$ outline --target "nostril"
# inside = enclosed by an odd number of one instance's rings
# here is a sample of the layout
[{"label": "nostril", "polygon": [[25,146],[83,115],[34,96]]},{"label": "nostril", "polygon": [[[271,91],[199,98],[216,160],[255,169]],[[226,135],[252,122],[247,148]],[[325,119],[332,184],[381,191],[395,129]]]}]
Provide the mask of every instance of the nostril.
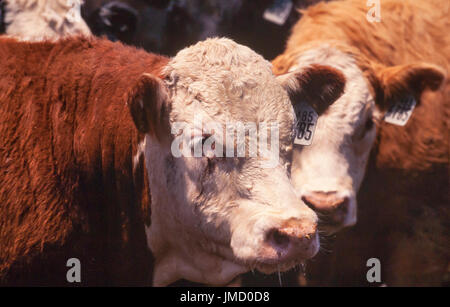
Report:
[{"label": "nostril", "polygon": [[331,209],[327,204],[324,199],[313,194],[310,195],[302,196],[302,200],[307,206],[316,211],[323,212],[327,212],[331,210]]},{"label": "nostril", "polygon": [[311,192],[306,194],[302,196],[302,200],[306,205],[315,210],[325,213],[329,213],[333,212],[337,210],[345,210],[349,201],[348,197],[339,197],[336,192],[324,192],[317,191]]},{"label": "nostril", "polygon": [[316,222],[312,220],[298,219],[290,219],[286,221],[279,227],[269,229],[265,234],[264,243],[261,248],[259,255],[267,261],[288,261],[294,259],[308,259],[312,257],[317,253],[319,246],[319,241]]},{"label": "nostril", "polygon": [[288,248],[289,246],[290,240],[289,236],[276,229],[270,230],[267,236],[267,241],[276,248],[280,250],[284,250]]},{"label": "nostril", "polygon": [[345,197],[336,202],[336,210],[341,211],[346,211],[348,206],[349,200],[349,198],[347,197]]},{"label": "nostril", "polygon": [[315,205],[314,204],[310,198],[306,196],[302,196],[301,198],[304,203],[309,207],[312,209],[315,209]]}]

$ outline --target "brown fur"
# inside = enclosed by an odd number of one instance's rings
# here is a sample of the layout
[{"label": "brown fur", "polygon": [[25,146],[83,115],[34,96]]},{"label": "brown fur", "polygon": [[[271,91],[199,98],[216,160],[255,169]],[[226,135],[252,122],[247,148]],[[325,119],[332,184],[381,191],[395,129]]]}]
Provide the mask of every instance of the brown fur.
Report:
[{"label": "brown fur", "polygon": [[279,73],[285,71],[295,62],[296,56],[304,50],[310,48],[309,44],[327,41],[332,41],[342,48],[351,48],[357,56],[388,66],[393,65],[406,64],[417,61],[428,62],[444,67],[448,70],[448,60],[445,55],[450,54],[449,37],[441,33],[442,27],[450,27],[450,23],[447,17],[449,5],[446,1],[439,0],[425,1],[418,1],[410,0],[406,1],[390,0],[381,2],[381,11],[382,19],[381,23],[371,23],[366,20],[366,14],[369,8],[365,5],[366,1],[356,0],[346,0],[327,3],[320,3],[302,12],[303,16],[293,28],[284,53],[274,60],[274,70]]},{"label": "brown fur", "polygon": [[[438,92],[421,91],[427,88],[434,89],[442,82],[442,74],[448,74],[450,55],[450,36],[441,29],[450,29],[449,1],[401,1],[387,0],[381,1],[381,23],[371,23],[366,20],[366,14],[369,9],[362,0],[347,0],[319,4],[303,12],[303,17],[293,29],[285,52],[273,61],[275,72],[279,74],[286,72],[301,52],[325,41],[354,56],[372,88],[378,106],[386,110],[386,103],[407,90],[415,95],[419,104],[406,126],[400,127],[384,123],[379,123],[377,141],[373,150],[365,180],[359,194],[359,209],[358,224],[353,228],[337,236],[335,244],[330,246],[324,241],[325,248],[332,248],[332,255],[324,255],[311,262],[308,275],[312,284],[333,285],[368,285],[366,278],[366,260],[372,257],[379,257],[382,267],[382,281],[390,285],[440,285],[448,281],[450,253],[448,238],[450,213],[448,208],[449,166],[449,135],[450,85],[447,80]],[[404,65],[401,78],[392,79],[399,76],[392,65]],[[417,81],[421,76],[426,76],[426,85]]]},{"label": "brown fur", "polygon": [[[322,65],[312,65],[296,74],[296,79],[298,80],[298,84],[294,88],[289,90],[292,101],[308,101],[315,110],[320,114],[321,114],[334,102],[343,94],[346,81],[345,76],[338,70],[328,66]],[[296,87],[300,87],[299,91]]]},{"label": "brown fur", "polygon": [[0,38],[0,134],[0,158],[1,164],[0,183],[0,279],[2,283],[29,285],[66,285],[66,260],[75,256],[81,260],[83,285],[102,285],[111,284],[134,285],[151,282],[151,255],[147,248],[144,230],[144,221],[149,222],[150,199],[143,158],[134,170],[132,163],[139,142],[144,136],[136,130],[127,105],[126,95],[135,86],[143,73],[151,73],[157,76],[169,59],[129,47],[99,39],[72,38],[56,43],[19,43],[12,39]]}]

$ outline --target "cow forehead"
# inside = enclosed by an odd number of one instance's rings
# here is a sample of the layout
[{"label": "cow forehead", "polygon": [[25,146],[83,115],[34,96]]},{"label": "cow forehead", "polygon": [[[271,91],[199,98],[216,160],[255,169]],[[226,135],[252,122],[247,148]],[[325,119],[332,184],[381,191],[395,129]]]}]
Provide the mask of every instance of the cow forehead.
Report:
[{"label": "cow forehead", "polygon": [[216,38],[203,41],[182,50],[169,62],[164,71],[165,75],[176,79],[177,94],[180,88],[186,89],[182,104],[195,105],[190,103],[195,100],[212,117],[220,121],[261,122],[276,122],[283,126],[281,133],[291,129],[293,118],[293,110],[287,93],[277,81],[272,72],[271,64],[262,57],[247,47],[240,45],[229,39],[223,38]]},{"label": "cow forehead", "polygon": [[[372,104],[372,102],[365,92],[354,92],[352,93],[344,94],[332,105],[328,109],[320,118],[322,121],[327,122],[335,129],[340,130],[344,133],[351,132],[355,128],[362,124],[365,119],[370,112]],[[346,130],[350,128],[350,132]]]},{"label": "cow forehead", "polygon": [[264,73],[271,76],[271,64],[260,55],[250,49],[231,40],[226,38],[210,38],[182,50],[172,59],[168,66],[172,69],[187,76],[200,77],[199,73],[208,74],[217,74],[218,71],[230,70],[231,71],[236,70],[246,74],[252,74],[251,68],[258,67],[259,69],[258,73]]},{"label": "cow forehead", "polygon": [[342,133],[349,133],[362,122],[371,111],[374,104],[367,80],[353,55],[347,52],[342,51],[328,43],[324,43],[306,50],[297,56],[296,63],[288,70],[292,71],[301,67],[317,63],[334,67],[343,73],[346,79],[346,83],[343,95],[336,100],[321,116],[319,120],[323,122],[327,122],[329,126]]}]

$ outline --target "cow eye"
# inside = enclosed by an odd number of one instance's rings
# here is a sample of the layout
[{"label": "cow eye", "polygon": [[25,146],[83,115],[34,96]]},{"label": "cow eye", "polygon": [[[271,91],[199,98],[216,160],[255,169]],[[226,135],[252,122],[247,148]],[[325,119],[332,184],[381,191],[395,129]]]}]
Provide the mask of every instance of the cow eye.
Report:
[{"label": "cow eye", "polygon": [[203,135],[198,135],[194,136],[191,140],[191,149],[193,154],[195,154],[195,148],[199,148],[196,150],[201,150],[201,155],[202,157],[213,158],[215,154],[214,149],[215,151],[215,142],[213,142],[210,146],[210,148],[205,148],[205,145],[206,141],[212,136],[209,134],[201,134]]},{"label": "cow eye", "polygon": [[374,122],[372,116],[369,116],[363,126],[360,128],[358,133],[354,136],[354,140],[361,140],[366,136],[368,132],[372,130],[374,126]]}]

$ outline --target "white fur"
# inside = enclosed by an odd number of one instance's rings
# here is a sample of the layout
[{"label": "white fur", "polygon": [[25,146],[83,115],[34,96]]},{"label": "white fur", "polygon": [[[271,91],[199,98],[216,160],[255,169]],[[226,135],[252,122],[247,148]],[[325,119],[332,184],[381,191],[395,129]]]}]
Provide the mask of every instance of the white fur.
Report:
[{"label": "white fur", "polygon": [[81,17],[80,7],[83,2],[80,0],[6,0],[6,7],[5,22],[7,23],[6,34],[25,41],[40,41],[45,39],[54,40],[64,37],[74,35],[91,35],[89,28]]},{"label": "white fur", "polygon": [[324,44],[316,48],[308,50],[299,56],[296,65],[290,68],[291,71],[313,63],[327,65],[339,69],[345,76],[346,80],[345,93],[329,107],[327,111],[319,117],[313,141],[310,146],[294,146],[292,170],[292,180],[297,192],[300,197],[312,191],[320,191],[324,192],[337,191],[339,197],[350,197],[350,209],[344,223],[340,226],[349,226],[356,223],[357,213],[356,195],[364,175],[369,153],[375,138],[375,126],[362,138],[357,137],[363,131],[366,120],[375,112],[374,101],[362,72],[352,57],[328,45]]},{"label": "white fur", "polygon": [[[194,128],[194,115],[223,126],[228,122],[277,122],[280,127],[280,162],[271,169],[262,167],[265,162],[258,158],[221,158],[215,161],[215,167],[208,173],[207,158],[172,157],[170,146],[160,145],[151,136],[146,137],[145,155],[152,200],[152,224],[146,228],[148,245],[155,256],[154,285],[166,285],[180,278],[203,283],[224,285],[238,275],[255,267],[270,273],[278,269],[276,264],[261,264],[265,236],[268,230],[281,227],[288,219],[295,219],[304,233],[314,231],[317,221],[316,214],[297,198],[285,168],[291,148],[291,136],[293,121],[292,108],[287,93],[272,74],[270,64],[248,48],[227,39],[210,39],[180,51],[167,65],[165,72],[169,77],[166,83],[171,101],[170,123],[185,122],[190,128]],[[279,270],[285,270],[306,259],[300,257],[294,261],[279,263]],[[318,244],[317,238],[311,242],[312,256],[317,252]]]}]

